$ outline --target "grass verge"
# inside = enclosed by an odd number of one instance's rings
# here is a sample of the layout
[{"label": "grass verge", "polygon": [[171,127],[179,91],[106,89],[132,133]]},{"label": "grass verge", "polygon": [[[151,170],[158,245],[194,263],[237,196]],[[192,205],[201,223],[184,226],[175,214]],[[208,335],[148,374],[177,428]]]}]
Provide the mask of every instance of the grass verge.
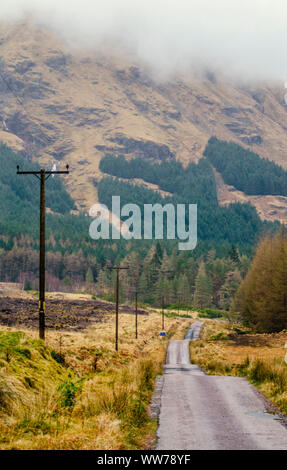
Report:
[{"label": "grass verge", "polygon": [[46,344],[36,338],[38,332],[28,331],[18,331],[6,328],[0,328],[0,449],[56,449],[60,450],[77,449],[136,449],[149,448],[154,442],[157,423],[149,417],[149,405],[152,395],[155,377],[162,371],[169,337],[182,338],[190,323],[190,319],[166,318],[167,338],[160,338],[161,320],[160,314],[152,314],[139,316],[138,341],[134,337],[134,316],[130,314],[120,314],[119,352],[114,351],[114,315],[106,314],[102,320],[83,332],[55,331],[48,330]]}]

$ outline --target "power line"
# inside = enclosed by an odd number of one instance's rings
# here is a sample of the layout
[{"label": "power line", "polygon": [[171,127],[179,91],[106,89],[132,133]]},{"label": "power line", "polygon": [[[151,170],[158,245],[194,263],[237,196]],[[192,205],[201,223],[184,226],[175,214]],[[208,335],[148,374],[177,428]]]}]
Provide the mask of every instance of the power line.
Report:
[{"label": "power line", "polygon": [[47,180],[51,175],[58,174],[69,174],[69,166],[67,165],[65,171],[58,171],[48,170],[42,169],[38,171],[20,171],[19,165],[17,165],[17,175],[33,175],[37,177],[40,181],[40,243],[39,266],[39,335],[40,339],[45,339],[45,184]]}]

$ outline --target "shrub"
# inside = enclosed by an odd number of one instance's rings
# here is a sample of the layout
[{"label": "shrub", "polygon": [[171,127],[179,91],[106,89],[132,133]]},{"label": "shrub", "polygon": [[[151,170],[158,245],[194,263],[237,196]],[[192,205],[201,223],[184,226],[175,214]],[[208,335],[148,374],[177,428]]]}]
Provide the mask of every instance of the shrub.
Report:
[{"label": "shrub", "polygon": [[214,335],[209,338],[212,340],[226,340],[229,338],[223,333],[225,332],[219,332],[219,333]]},{"label": "shrub", "polygon": [[202,309],[198,310],[199,314],[198,316],[201,318],[208,318],[212,319],[217,318],[222,318],[227,312],[219,310],[215,310],[210,308],[204,308],[206,309]]},{"label": "shrub", "polygon": [[69,379],[64,382],[59,386],[58,391],[59,393],[60,391],[60,405],[65,408],[73,408],[75,403],[77,393],[81,390],[81,385],[77,382],[73,382],[70,377]]}]

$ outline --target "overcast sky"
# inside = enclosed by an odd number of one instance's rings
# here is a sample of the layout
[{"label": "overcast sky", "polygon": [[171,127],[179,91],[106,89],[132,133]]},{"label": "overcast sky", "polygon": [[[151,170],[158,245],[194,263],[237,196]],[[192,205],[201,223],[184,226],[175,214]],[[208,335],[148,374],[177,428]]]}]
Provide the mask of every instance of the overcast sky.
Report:
[{"label": "overcast sky", "polygon": [[265,79],[278,78],[285,82],[287,78],[287,0],[5,0],[1,0],[0,14],[3,19],[13,21],[21,19],[24,15],[32,16],[34,20],[50,26],[65,36],[72,43],[85,47],[94,47],[107,39],[121,43],[137,55],[139,59],[152,66],[155,71],[162,71],[166,74],[191,65],[201,65],[212,68],[227,70],[240,77]]}]

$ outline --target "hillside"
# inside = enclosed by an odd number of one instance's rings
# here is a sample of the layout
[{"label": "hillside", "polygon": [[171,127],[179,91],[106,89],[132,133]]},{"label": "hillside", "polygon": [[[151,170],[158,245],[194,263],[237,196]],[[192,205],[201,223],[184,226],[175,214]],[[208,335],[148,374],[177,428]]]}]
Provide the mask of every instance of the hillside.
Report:
[{"label": "hillside", "polygon": [[[100,159],[108,152],[155,159],[175,158],[186,164],[191,161],[199,161],[211,134],[225,141],[233,141],[287,168],[285,149],[287,145],[287,114],[284,99],[284,87],[279,84],[271,87],[264,84],[248,86],[229,83],[208,72],[204,77],[178,75],[163,83],[156,81],[150,71],[119,51],[110,51],[107,47],[96,52],[72,50],[48,30],[23,23],[12,26],[2,24],[0,30],[0,69],[2,76],[0,83],[0,118],[3,122],[0,139],[16,150],[21,151],[26,158],[33,158],[48,166],[57,161],[63,165],[69,162],[72,172],[64,183],[80,209],[88,209],[97,199],[97,191],[92,181],[101,175],[98,168]],[[287,206],[286,200],[280,199],[280,205]],[[282,220],[287,221],[287,216],[282,215]]]},{"label": "hillside", "polygon": [[[160,373],[166,353],[167,343],[162,341],[158,334],[160,319],[158,311],[139,316],[138,339],[134,339],[134,316],[129,313],[121,313],[121,321],[119,327],[120,345],[119,352],[114,352],[114,315],[107,312],[98,312],[93,318],[93,323],[86,325],[85,334],[63,328],[49,330],[45,345],[36,338],[33,331],[17,327],[18,331],[0,326],[1,401],[0,406],[0,450],[69,450],[138,449],[151,445],[154,439],[157,422],[151,419],[148,407],[153,390],[155,377]],[[165,321],[167,337],[182,338],[191,318],[166,317]]]}]

